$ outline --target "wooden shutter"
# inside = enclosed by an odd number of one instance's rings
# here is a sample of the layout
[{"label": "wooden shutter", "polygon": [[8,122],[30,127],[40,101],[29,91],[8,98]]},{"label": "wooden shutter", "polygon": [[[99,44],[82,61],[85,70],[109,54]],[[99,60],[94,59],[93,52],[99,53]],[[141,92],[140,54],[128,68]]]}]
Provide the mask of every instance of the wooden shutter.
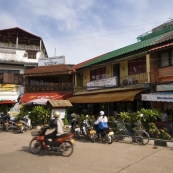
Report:
[{"label": "wooden shutter", "polygon": [[8,73],[4,73],[3,76],[3,83],[6,84],[8,83]]},{"label": "wooden shutter", "polygon": [[24,82],[23,75],[24,74],[19,74],[19,84],[22,85],[23,85],[23,80]]}]

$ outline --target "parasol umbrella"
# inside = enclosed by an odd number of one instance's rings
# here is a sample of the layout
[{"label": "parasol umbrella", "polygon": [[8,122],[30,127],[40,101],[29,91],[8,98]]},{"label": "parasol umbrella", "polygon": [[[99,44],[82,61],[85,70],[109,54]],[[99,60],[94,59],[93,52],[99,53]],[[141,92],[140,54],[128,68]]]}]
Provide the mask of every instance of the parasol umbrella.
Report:
[{"label": "parasol umbrella", "polygon": [[46,105],[48,100],[50,99],[46,99],[40,98],[39,99],[35,99],[25,103],[28,105],[32,105],[30,104],[37,105]]}]

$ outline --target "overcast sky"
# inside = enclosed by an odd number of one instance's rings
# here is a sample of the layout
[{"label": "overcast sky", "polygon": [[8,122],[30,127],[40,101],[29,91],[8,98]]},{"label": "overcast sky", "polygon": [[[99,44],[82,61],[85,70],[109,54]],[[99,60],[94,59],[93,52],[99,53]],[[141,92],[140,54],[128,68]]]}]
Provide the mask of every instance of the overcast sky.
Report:
[{"label": "overcast sky", "polygon": [[33,34],[42,37],[48,53],[49,57],[65,55],[67,64],[76,64],[103,54],[134,43],[137,42],[137,37],[149,31],[153,28],[173,18],[173,0],[0,0],[0,29],[4,29],[18,27],[32,33]]}]

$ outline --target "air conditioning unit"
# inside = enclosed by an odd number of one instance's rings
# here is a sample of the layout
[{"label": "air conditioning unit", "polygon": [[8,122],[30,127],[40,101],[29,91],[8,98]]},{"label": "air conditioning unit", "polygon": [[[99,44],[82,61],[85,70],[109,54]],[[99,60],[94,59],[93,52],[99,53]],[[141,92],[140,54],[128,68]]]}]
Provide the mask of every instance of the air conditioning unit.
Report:
[{"label": "air conditioning unit", "polygon": [[132,85],[133,83],[133,79],[131,78],[127,78],[123,80],[122,84],[125,86]]}]

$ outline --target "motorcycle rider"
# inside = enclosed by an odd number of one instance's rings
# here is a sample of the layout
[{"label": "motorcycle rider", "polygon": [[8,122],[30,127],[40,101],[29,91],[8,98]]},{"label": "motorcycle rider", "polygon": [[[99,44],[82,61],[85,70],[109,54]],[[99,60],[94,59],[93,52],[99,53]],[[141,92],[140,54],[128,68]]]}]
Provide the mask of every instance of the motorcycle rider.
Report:
[{"label": "motorcycle rider", "polygon": [[50,147],[51,143],[48,139],[51,139],[57,137],[55,136],[59,136],[63,134],[64,134],[64,128],[63,130],[64,124],[62,120],[61,121],[59,110],[58,112],[57,110],[53,112],[53,118],[55,118],[51,120],[49,124],[49,127],[53,129],[54,127],[55,129],[52,133],[45,135],[44,139],[45,141],[46,146],[49,147]]},{"label": "motorcycle rider", "polygon": [[108,122],[107,124],[108,120],[106,116],[105,117],[104,111],[100,111],[99,115],[100,115],[98,119],[96,119],[98,120],[94,122],[94,125],[96,125],[96,132],[98,136],[98,138],[101,138],[101,134],[103,131],[103,129],[108,128]]}]

